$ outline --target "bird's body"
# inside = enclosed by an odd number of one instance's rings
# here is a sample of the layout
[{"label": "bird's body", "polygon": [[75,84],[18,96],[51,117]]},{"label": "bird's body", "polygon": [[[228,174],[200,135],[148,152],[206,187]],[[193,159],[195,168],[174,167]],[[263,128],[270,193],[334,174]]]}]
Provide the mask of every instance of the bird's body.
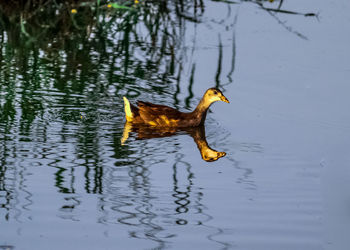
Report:
[{"label": "bird's body", "polygon": [[147,102],[137,101],[137,107],[131,104],[125,96],[124,99],[124,105],[126,120],[135,124],[140,124],[158,127],[194,127],[198,126],[203,125],[206,117],[207,111],[209,107],[212,103],[216,101],[220,101],[229,102],[225,96],[223,95],[221,91],[215,88],[209,88],[206,92],[198,105],[194,111],[188,113],[179,111],[173,108],[163,105],[154,104]]}]

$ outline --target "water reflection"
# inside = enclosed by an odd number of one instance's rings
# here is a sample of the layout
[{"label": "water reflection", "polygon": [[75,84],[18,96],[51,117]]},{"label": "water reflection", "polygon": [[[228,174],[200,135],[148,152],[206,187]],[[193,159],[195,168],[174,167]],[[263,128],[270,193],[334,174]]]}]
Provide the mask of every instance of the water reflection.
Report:
[{"label": "water reflection", "polygon": [[[149,239],[157,244],[157,249],[162,249],[166,243],[163,237],[157,235],[164,230],[162,226],[157,223],[156,219],[158,215],[154,210],[154,199],[156,198],[152,193],[150,179],[150,172],[143,161],[142,157],[140,157],[133,162],[133,165],[127,168],[111,168],[106,171],[104,177],[104,181],[105,191],[101,197],[99,203],[100,210],[102,214],[99,220],[100,223],[107,224],[118,224],[121,226],[126,226],[125,229],[128,233],[128,236],[137,239]],[[140,152],[140,156],[144,155],[144,152]]]},{"label": "water reflection", "polygon": [[[104,191],[99,200],[99,209],[101,216],[99,219],[99,223],[110,225],[116,225],[126,231],[129,237],[139,240],[147,239],[157,245],[150,249],[164,249],[171,246],[172,242],[181,239],[182,235],[181,230],[199,230],[204,233],[207,239],[213,243],[226,246],[228,244],[215,239],[216,236],[224,235],[224,231],[220,228],[209,224],[213,217],[208,210],[202,203],[204,196],[203,190],[195,182],[195,173],[192,165],[184,159],[184,155],[180,153],[175,154],[174,163],[170,166],[167,164],[161,168],[172,175],[158,176],[153,176],[157,170],[157,165],[162,163],[162,160],[157,159],[157,155],[148,152],[151,148],[147,144],[146,140],[140,140],[142,146],[138,147],[139,151],[131,166],[107,168],[104,174]],[[174,145],[178,149],[180,145]]]},{"label": "water reflection", "polygon": [[[174,203],[178,206],[175,209],[177,215],[186,214],[189,210],[190,198],[191,190],[193,183],[194,174],[191,170],[191,165],[183,160],[182,161],[183,155],[179,154],[176,156],[176,160],[173,166],[173,196],[175,199]],[[180,218],[176,219],[176,224],[180,225],[184,225],[188,223],[187,219]],[[186,178],[181,179],[178,173],[182,169],[179,167],[185,167],[186,172],[185,174]],[[187,183],[182,185],[179,183],[185,182],[183,181],[187,181]],[[185,166],[179,166],[183,164]]]},{"label": "water reflection", "polygon": [[[126,125],[122,136],[122,105],[118,101],[121,95],[136,97],[142,93],[151,99],[173,100],[175,107],[183,106],[180,100],[184,100],[185,107],[189,110],[196,95],[194,89],[199,72],[198,60],[193,55],[202,48],[201,37],[197,37],[197,24],[212,25],[211,32],[220,27],[232,33],[232,51],[227,52],[227,38],[218,30],[217,41],[213,46],[218,58],[206,66],[217,69],[212,78],[218,87],[232,83],[235,69],[237,11],[232,22],[231,13],[232,1],[219,1],[227,7],[227,15],[222,15],[217,19],[210,17],[203,18],[206,8],[213,2],[181,0],[177,1],[145,1],[131,11],[108,9],[104,6],[87,5],[78,7],[76,16],[71,14],[69,3],[54,4],[58,1],[48,1],[44,9],[37,11],[16,6],[11,8],[3,0],[0,5],[0,219],[23,221],[32,217],[37,205],[43,198],[47,204],[63,196],[55,207],[59,211],[58,216],[66,221],[79,221],[85,210],[89,217],[97,216],[101,224],[117,224],[133,238],[148,239],[157,243],[158,248],[163,248],[181,231],[171,230],[173,226],[203,225],[214,217],[202,203],[205,192],[194,183],[194,169],[180,153],[181,147],[172,149],[176,158],[169,165],[170,178],[165,183],[157,184],[157,178],[151,178],[151,167],[166,161],[156,147],[148,145],[147,139],[185,134],[192,136],[204,161],[215,161],[227,154],[213,149],[207,144],[204,127],[181,130],[154,130]],[[251,169],[239,168],[245,173],[237,181],[253,185]],[[120,146],[120,137],[125,145],[130,134],[139,139],[137,148]],[[231,55],[231,67],[227,75],[228,83],[221,83],[225,73],[225,55]],[[215,235],[226,233],[221,228],[210,227],[210,232],[205,232],[208,239],[213,240]],[[98,212],[86,205],[86,201],[92,197],[99,200]],[[267,12],[294,14],[281,10],[282,0],[277,11],[265,7],[260,9]],[[226,156],[225,161],[238,168],[238,163]],[[263,7],[268,1],[250,1]],[[45,222],[42,218],[33,218]]]},{"label": "water reflection", "polygon": [[123,134],[121,139],[121,143],[124,144],[129,137],[129,133],[136,133],[136,139],[150,139],[155,138],[168,137],[183,133],[185,133],[191,136],[196,144],[200,152],[202,159],[208,162],[216,161],[220,158],[225,156],[227,154],[224,152],[220,152],[213,149],[208,145],[205,134],[205,129],[204,125],[198,127],[180,128],[155,128],[147,126],[138,126],[133,124],[129,122],[125,122]]},{"label": "water reflection", "polygon": [[0,250],[11,250],[15,249],[15,247],[11,245],[0,245]]}]

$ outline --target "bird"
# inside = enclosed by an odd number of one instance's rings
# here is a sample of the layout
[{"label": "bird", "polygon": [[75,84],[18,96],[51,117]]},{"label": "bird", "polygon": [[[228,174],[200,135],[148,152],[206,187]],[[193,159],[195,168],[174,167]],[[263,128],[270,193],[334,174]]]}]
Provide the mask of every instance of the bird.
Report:
[{"label": "bird", "polygon": [[173,128],[177,128],[196,127],[204,124],[206,117],[207,112],[210,105],[217,101],[221,101],[229,103],[229,101],[218,88],[209,88],[205,93],[196,108],[191,112],[182,112],[175,109],[171,107],[163,105],[155,104],[148,102],[138,101],[136,106],[130,103],[128,99],[124,96],[123,98],[124,102],[124,106],[126,121],[134,124],[152,126],[150,127],[167,128],[171,127]]}]

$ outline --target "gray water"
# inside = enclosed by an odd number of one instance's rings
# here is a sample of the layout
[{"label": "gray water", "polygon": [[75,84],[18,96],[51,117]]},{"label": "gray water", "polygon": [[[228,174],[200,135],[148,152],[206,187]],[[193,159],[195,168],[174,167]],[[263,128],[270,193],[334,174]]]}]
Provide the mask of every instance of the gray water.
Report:
[{"label": "gray water", "polygon": [[[192,7],[190,1],[181,17],[175,15],[175,4],[168,2],[169,15],[162,15],[159,29],[151,32],[141,14],[136,24],[120,27],[121,19],[113,20],[107,33],[95,28],[87,40],[76,35],[56,49],[54,36],[40,37],[33,43],[20,36],[17,41],[9,24],[3,23],[1,35],[0,82],[0,249],[292,249],[348,249],[350,225],[349,157],[350,113],[350,61],[350,2],[344,0],[333,2],[313,1],[284,1],[281,9],[299,13],[283,13],[266,10],[254,2],[244,1],[235,4],[205,1],[203,6]],[[131,132],[123,146],[124,117],[122,96],[126,95],[132,103],[142,100],[169,105],[186,112],[195,108],[206,88],[218,86],[231,103],[214,103],[205,123],[205,140],[212,149],[226,152],[226,156],[212,162],[204,162],[193,137],[184,131],[171,136],[139,140],[137,132]],[[263,2],[265,8],[278,8],[279,3]]]}]

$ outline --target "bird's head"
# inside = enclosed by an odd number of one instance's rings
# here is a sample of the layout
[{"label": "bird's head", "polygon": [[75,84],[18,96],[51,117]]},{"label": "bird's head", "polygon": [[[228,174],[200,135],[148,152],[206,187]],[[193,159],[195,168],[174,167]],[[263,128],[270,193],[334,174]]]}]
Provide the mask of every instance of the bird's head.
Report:
[{"label": "bird's head", "polygon": [[228,103],[229,103],[229,101],[223,94],[219,89],[215,88],[211,88],[207,90],[204,96],[206,102],[212,103],[218,101],[222,101]]}]

